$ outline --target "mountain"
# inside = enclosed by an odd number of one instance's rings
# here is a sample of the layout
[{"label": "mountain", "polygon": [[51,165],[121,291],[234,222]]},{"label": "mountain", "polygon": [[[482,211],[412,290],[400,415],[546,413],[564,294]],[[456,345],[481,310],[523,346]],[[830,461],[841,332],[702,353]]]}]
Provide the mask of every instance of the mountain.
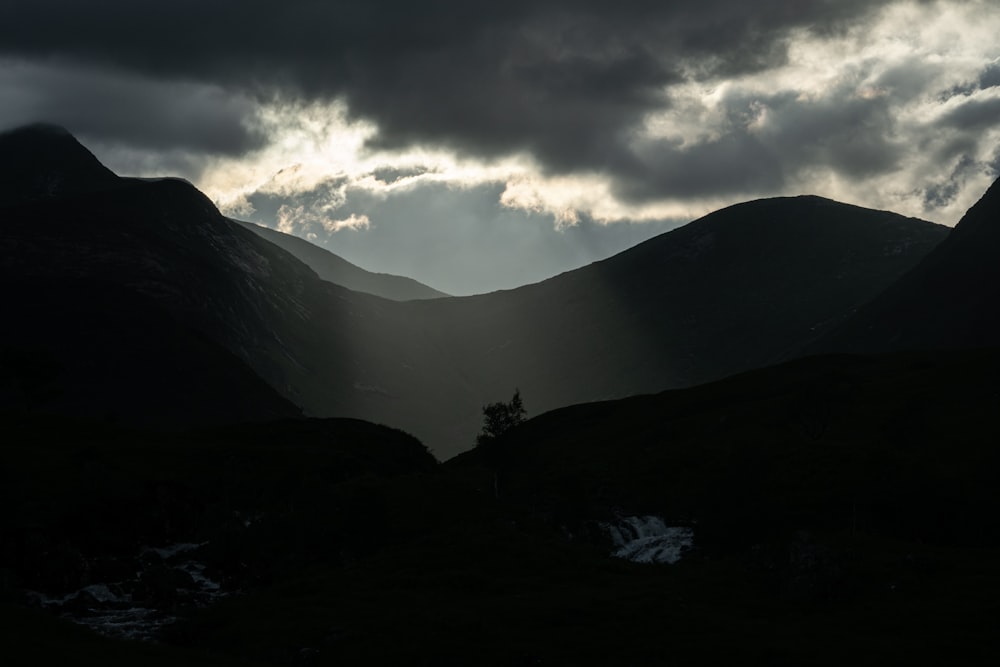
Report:
[{"label": "mountain", "polygon": [[[401,403],[418,407],[399,424],[418,433],[441,452],[453,453],[469,447],[481,421],[482,404],[508,398],[517,387],[533,415],[561,406],[697,384],[772,363],[833,327],[900,277],[947,235],[948,228],[890,213],[849,206],[814,196],[762,200],[729,207],[648,241],[611,258],[533,285],[488,295],[407,303],[382,314],[382,324],[369,335],[398,356],[369,364],[366,385],[381,390],[372,396],[371,405]],[[400,365],[413,370],[409,374],[397,372]]]},{"label": "mountain", "polygon": [[1000,344],[1000,253],[1000,180],[997,180],[965,215],[948,238],[923,259],[920,263],[884,292],[862,308],[848,321],[810,349],[816,351],[837,350],[859,352],[877,352],[886,350],[960,348],[992,346]]},{"label": "mountain", "polygon": [[[65,131],[45,126],[34,126],[0,135],[0,173],[14,176],[0,207],[0,288],[5,304],[5,325],[0,332],[0,393],[3,409],[56,414],[97,416],[128,424],[168,427],[297,416],[302,411],[246,365],[246,356],[256,356],[259,364],[268,354],[267,344],[257,345],[252,316],[237,310],[249,307],[231,296],[256,290],[252,263],[265,261],[252,253],[254,242],[267,249],[270,245],[224,221],[208,200],[185,182],[172,179],[151,182],[117,178]],[[257,272],[282,265],[278,257]],[[289,259],[302,274],[312,274],[295,260]]]},{"label": "mountain", "polygon": [[241,221],[234,221],[292,254],[311,268],[324,280],[354,290],[376,295],[388,299],[399,301],[445,297],[450,296],[410,278],[388,274],[368,272],[333,253],[298,237],[280,232],[264,226]]},{"label": "mountain", "polygon": [[55,125],[36,124],[0,133],[0,205],[57,198],[97,190],[113,188],[119,186],[119,178],[105,167],[66,130]]},{"label": "mountain", "polygon": [[[122,418],[169,421],[177,418],[156,410],[164,396],[181,396],[205,374],[197,356],[169,346],[184,339],[225,351],[227,363],[241,364],[309,416],[359,418],[407,430],[445,458],[472,446],[484,403],[506,399],[519,387],[531,415],[566,405],[692,385],[768,364],[824,334],[911,269],[947,235],[946,227],[812,197],[768,199],[729,207],[605,260],[533,285],[484,295],[397,302],[329,283],[292,254],[223,216],[196,188],[181,180],[109,179],[103,168],[76,141],[59,134],[59,151],[32,151],[27,136],[46,146],[53,132],[31,127],[14,135],[16,151],[0,141],[0,159],[6,174],[15,173],[24,155],[37,155],[31,171],[42,174],[77,164],[64,174],[65,196],[7,202],[0,212],[0,280],[23,314],[2,333],[8,360],[31,358],[31,340],[76,379],[70,382],[57,373],[50,384],[84,393],[91,374],[110,388],[106,405],[127,406]],[[217,401],[239,406],[239,394],[231,388],[206,384],[203,395]],[[6,371],[11,387],[32,380],[10,362]],[[112,374],[114,368],[130,370],[126,380]],[[95,393],[86,410],[106,400]],[[131,311],[150,314],[133,320]]]}]

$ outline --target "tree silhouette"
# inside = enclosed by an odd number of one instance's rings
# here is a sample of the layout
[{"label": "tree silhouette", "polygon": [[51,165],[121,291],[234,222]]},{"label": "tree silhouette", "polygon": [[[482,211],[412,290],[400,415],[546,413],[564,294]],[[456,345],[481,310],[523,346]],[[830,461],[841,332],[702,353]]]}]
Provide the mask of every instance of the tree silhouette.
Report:
[{"label": "tree silhouette", "polygon": [[523,421],[526,414],[519,390],[516,390],[510,402],[499,402],[487,404],[483,407],[484,423],[481,433],[477,436],[476,447],[487,447],[505,433]]},{"label": "tree silhouette", "polygon": [[484,452],[484,460],[487,466],[493,470],[494,476],[493,482],[495,496],[499,499],[499,474],[506,461],[505,450],[507,449],[498,443],[502,436],[522,422],[527,414],[522,401],[519,390],[516,389],[512,399],[508,402],[499,402],[487,404],[483,408],[484,421],[482,430],[476,440],[476,447]]}]

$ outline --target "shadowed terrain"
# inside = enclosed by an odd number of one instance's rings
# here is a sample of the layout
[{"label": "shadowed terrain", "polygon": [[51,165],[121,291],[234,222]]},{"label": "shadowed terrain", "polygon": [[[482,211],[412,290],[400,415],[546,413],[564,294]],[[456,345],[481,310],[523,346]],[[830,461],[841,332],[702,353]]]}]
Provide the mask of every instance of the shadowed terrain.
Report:
[{"label": "shadowed terrain", "polygon": [[[694,388],[559,410],[528,421],[503,437],[499,498],[493,493],[492,468],[474,451],[440,466],[403,435],[357,423],[214,430],[169,438],[69,424],[67,428],[11,428],[4,455],[5,597],[16,603],[21,586],[55,597],[85,582],[116,580],[142,547],[193,541],[206,573],[233,592],[205,609],[168,605],[179,618],[161,632],[167,646],[104,644],[31,612],[12,615],[22,632],[6,645],[44,663],[72,647],[123,665],[144,655],[230,665],[244,660],[276,665],[387,662],[397,664],[619,664],[748,662],[752,664],[934,663],[945,659],[981,664],[998,650],[992,620],[1000,582],[993,566],[1000,546],[994,382],[1000,359],[995,351],[861,357],[816,357]],[[676,565],[640,565],[608,557],[613,547],[602,526],[637,513],[693,528],[694,546]],[[146,605],[166,595],[162,570],[146,569],[131,590]]]},{"label": "shadowed terrain", "polygon": [[[952,233],[938,225],[811,197],[760,200],[724,209],[602,262],[523,288],[473,297],[394,301],[329,283],[297,257],[228,219],[186,181],[118,179],[64,131],[38,126],[0,136],[0,172],[15,184],[0,191],[0,276],[8,317],[0,333],[0,619],[4,664],[510,665],[647,664],[991,664],[1000,648],[996,634],[1000,529],[997,322],[1000,192],[996,183]],[[434,458],[471,448],[486,402],[508,396],[516,385],[532,417],[443,463]],[[783,361],[806,349],[838,352]]]},{"label": "shadowed terrain", "polygon": [[810,351],[838,350],[866,352],[906,349],[966,348],[1000,345],[1000,261],[1000,181],[996,181],[966,214],[946,240],[903,277],[814,347]]},{"label": "shadowed terrain", "polygon": [[[47,149],[25,165],[42,182],[53,165],[79,165],[81,185],[68,195],[16,201],[3,208],[1,272],[23,303],[43,303],[58,318],[65,305],[36,291],[64,284],[82,292],[75,300],[98,312],[117,290],[147,303],[162,316],[228,350],[280,394],[312,416],[351,416],[400,427],[418,436],[442,458],[472,447],[481,405],[520,388],[537,410],[694,384],[775,362],[829,330],[919,262],[948,233],[945,227],[812,197],[763,200],[729,207],[606,260],[527,287],[472,297],[395,302],[327,283],[296,257],[225,217],[191,185],[178,180],[108,179],[108,173],[67,133],[34,126],[0,136],[0,162],[20,160],[33,136]],[[33,338],[31,318],[14,327],[13,357],[19,355],[16,340]],[[182,377],[197,374],[185,369],[182,356],[153,355],[180,360],[174,371]],[[120,335],[118,324],[106,322],[109,341]]]}]

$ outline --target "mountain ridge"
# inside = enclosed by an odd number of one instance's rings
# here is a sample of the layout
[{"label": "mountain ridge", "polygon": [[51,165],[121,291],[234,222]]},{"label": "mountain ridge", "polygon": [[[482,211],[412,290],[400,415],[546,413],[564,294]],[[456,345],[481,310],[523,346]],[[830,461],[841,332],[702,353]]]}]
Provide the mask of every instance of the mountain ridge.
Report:
[{"label": "mountain ridge", "polygon": [[326,282],[298,258],[241,225],[226,219],[204,195],[184,181],[118,179],[114,188],[8,206],[2,231],[6,238],[0,268],[6,276],[54,281],[90,278],[98,303],[100,282],[116,283],[149,299],[172,318],[227,349],[308,416],[360,418],[410,431],[444,458],[472,447],[483,404],[508,397],[518,386],[532,415],[566,405],[692,385],[768,364],[832,327],[907,271],[948,234],[946,227],[814,197],[764,199],[723,209],[600,262],[521,288],[482,295],[396,302]]},{"label": "mountain ridge", "polygon": [[238,224],[250,230],[294,255],[310,267],[324,280],[353,290],[367,293],[397,301],[446,297],[450,295],[430,287],[411,278],[385,273],[370,272],[324,248],[293,235],[287,234],[263,225],[232,219]]},{"label": "mountain ridge", "polygon": [[106,167],[68,131],[61,126],[43,123],[30,125],[0,132],[0,206],[75,195],[89,191],[114,188],[121,184],[119,177]]},{"label": "mountain ridge", "polygon": [[966,213],[948,237],[915,267],[862,308],[839,328],[806,350],[811,353],[837,350],[872,353],[899,349],[925,349],[986,347],[1000,344],[1000,316],[995,305],[1000,297],[1000,194],[999,178]]},{"label": "mountain ridge", "polygon": [[[533,414],[566,405],[692,385],[772,363],[842,319],[901,275],[949,232],[942,226],[816,198],[764,199],[730,207],[644,242],[618,255],[532,285],[489,294],[404,304],[405,318],[386,327],[394,330],[409,322],[430,340],[450,340],[446,362],[458,369],[459,399],[450,403],[461,411],[467,447],[480,419],[480,405],[510,395],[517,386]],[[450,435],[439,429],[432,442],[457,441],[458,431]],[[426,400],[428,391],[410,390],[416,401]],[[392,346],[405,351],[410,342],[402,340]],[[434,413],[438,408],[428,403],[421,412]],[[372,380],[371,384],[389,386],[391,381]]]}]

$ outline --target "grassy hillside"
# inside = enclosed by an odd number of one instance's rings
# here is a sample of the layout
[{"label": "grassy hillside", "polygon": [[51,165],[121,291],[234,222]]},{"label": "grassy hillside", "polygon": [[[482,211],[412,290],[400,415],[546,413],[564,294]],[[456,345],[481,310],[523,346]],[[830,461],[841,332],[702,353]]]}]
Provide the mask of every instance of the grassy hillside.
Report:
[{"label": "grassy hillside", "polygon": [[[112,536],[209,541],[196,553],[234,593],[204,609],[181,609],[181,620],[165,629],[160,656],[182,655],[219,664],[255,660],[264,664],[609,664],[882,664],[895,662],[984,664],[999,647],[993,629],[1000,578],[993,567],[1000,550],[995,376],[1000,352],[983,350],[955,354],[812,358],[686,390],[563,409],[530,420],[501,440],[500,497],[494,496],[493,469],[475,451],[438,466],[407,436],[356,422],[294,422],[266,428],[205,432],[169,442],[135,434],[70,431],[42,436],[34,424],[4,449],[5,535],[63,535],[45,547],[55,573],[73,553],[99,554],[119,547]],[[696,548],[675,566],[634,564],[609,557],[610,545],[600,523],[647,512],[694,528]],[[26,613],[24,623],[48,637],[51,655],[82,641],[79,634]],[[26,582],[41,587],[30,567],[6,563],[8,600]],[[117,643],[113,652],[141,649]]]}]

